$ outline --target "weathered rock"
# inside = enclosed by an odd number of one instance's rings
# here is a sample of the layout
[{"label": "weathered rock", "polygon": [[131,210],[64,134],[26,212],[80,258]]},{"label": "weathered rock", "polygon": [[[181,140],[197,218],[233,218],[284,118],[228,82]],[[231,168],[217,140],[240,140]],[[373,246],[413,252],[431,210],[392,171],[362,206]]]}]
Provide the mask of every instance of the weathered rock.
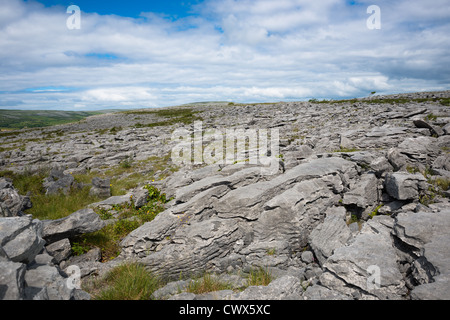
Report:
[{"label": "weathered rock", "polygon": [[140,208],[146,204],[147,204],[148,201],[147,200],[149,195],[149,191],[145,188],[140,188],[138,189],[133,191],[132,196],[133,201],[135,208]]},{"label": "weathered rock", "polygon": [[351,236],[350,230],[345,222],[346,213],[344,208],[341,207],[341,212],[333,214],[327,214],[325,220],[314,229],[309,236],[309,243],[315,254],[320,264],[323,265],[329,257],[333,254],[334,250],[344,245]]},{"label": "weathered rock", "polygon": [[[344,159],[332,158],[313,159],[267,181],[253,178],[255,171],[250,168],[235,172],[230,176],[220,176],[198,180],[178,193],[182,200],[157,216],[155,220],[133,231],[121,243],[124,256],[138,257],[150,269],[156,272],[161,272],[166,276],[176,277],[180,272],[190,272],[195,273],[206,268],[223,271],[228,268],[226,256],[236,255],[236,259],[242,264],[277,267],[289,265],[290,253],[298,251],[307,244],[307,236],[323,215],[328,207],[338,203],[339,197],[336,193],[344,189],[343,182],[357,175],[355,164]],[[230,185],[234,185],[235,177],[250,177],[254,182],[230,190]],[[266,254],[269,250],[276,252],[276,256],[270,257]]]},{"label": "weathered rock", "polygon": [[12,217],[19,216],[23,215],[25,210],[31,208],[32,206],[31,202],[28,196],[21,196],[18,192],[14,187],[12,181],[4,178],[0,178],[0,217]]},{"label": "weathered rock", "polygon": [[378,178],[383,177],[386,173],[394,171],[392,166],[389,162],[387,158],[383,156],[384,157],[379,157],[374,159],[369,165],[369,166],[374,172]]},{"label": "weathered rock", "polygon": [[387,174],[385,181],[385,187],[388,194],[394,198],[400,200],[418,199],[419,195],[422,191],[426,190],[426,180],[422,174],[412,174],[404,172],[396,172],[398,173]]},{"label": "weathered rock", "polygon": [[310,251],[303,251],[301,255],[301,259],[303,262],[308,264],[313,262],[314,260],[314,254]]},{"label": "weathered rock", "polygon": [[42,236],[49,244],[63,239],[77,236],[82,234],[94,232],[99,230],[105,226],[105,222],[91,209],[83,209],[71,214],[67,217],[55,220],[47,220],[43,221],[44,226]]},{"label": "weathered rock", "polygon": [[1,202],[0,203],[0,217],[11,217],[13,216],[8,207]]},{"label": "weathered rock", "polygon": [[[99,276],[114,265],[132,260],[144,263],[148,269],[172,279],[211,271],[220,273],[250,270],[254,267],[266,267],[282,281],[267,287],[251,287],[243,296],[252,298],[341,299],[384,299],[445,297],[447,287],[446,264],[448,238],[424,216],[406,219],[401,211],[410,210],[429,214],[446,210],[448,191],[434,192],[434,203],[427,206],[419,203],[419,196],[431,194],[424,179],[401,179],[407,169],[416,168],[422,172],[431,167],[430,183],[443,185],[450,172],[446,152],[450,146],[448,107],[432,102],[388,104],[359,99],[351,102],[333,103],[292,102],[267,105],[205,106],[191,107],[203,119],[204,131],[189,123],[154,127],[146,125],[162,121],[157,112],[139,113],[139,127],[136,115],[126,113],[95,116],[79,123],[59,126],[57,136],[53,140],[54,128],[17,131],[17,139],[23,140],[27,151],[19,150],[6,136],[0,136],[0,170],[10,170],[15,172],[38,171],[44,166],[66,168],[65,174],[54,171],[47,183],[49,188],[63,193],[76,185],[68,174],[92,172],[101,176],[127,158],[136,160],[133,171],[144,176],[169,177],[153,184],[161,187],[168,197],[176,197],[153,221],[135,230],[123,240],[121,257],[105,263],[99,262],[100,252],[94,249],[89,255],[62,260],[68,250],[67,239],[59,250],[55,242],[45,247],[56,259],[42,250],[36,255],[31,248],[27,263],[17,262],[27,268],[24,272],[13,268],[8,279],[18,284],[9,294],[20,299],[81,299],[85,294],[75,289],[71,294],[57,288],[63,282],[54,272],[59,260],[62,278],[67,280],[64,270],[72,264],[79,265],[82,277]],[[170,141],[174,129],[182,126],[198,137],[201,132],[205,149],[208,153],[216,140],[205,129],[243,128],[247,129],[276,128],[279,132],[279,158],[274,158],[277,171],[265,175],[263,166],[244,163],[210,165],[199,168],[191,163],[176,169],[168,157],[176,142]],[[344,219],[332,218],[332,212],[341,198],[348,215],[355,212],[365,219],[373,207],[383,203],[377,214],[391,214],[345,226]],[[145,204],[145,189],[137,189],[124,196],[112,197],[91,206],[110,209],[116,204],[134,203],[137,208]],[[201,295],[186,293],[171,296],[175,299],[225,299],[240,295],[225,290]],[[449,98],[450,91],[435,93],[422,93],[376,97],[376,99],[419,98]],[[0,216],[22,215],[27,205],[15,212],[0,200]],[[416,237],[410,236],[413,223],[422,224],[424,228]],[[377,275],[375,266],[380,267],[380,287],[368,288]],[[420,122],[426,112],[440,115],[435,121]],[[0,243],[0,259],[12,264],[9,255]],[[24,277],[30,271],[28,278],[42,279],[29,287]],[[375,187],[378,181],[385,181],[383,190]],[[30,139],[45,134],[46,140]],[[286,275],[293,276],[298,282],[287,280]],[[435,220],[448,230],[440,217]],[[264,156],[271,156],[273,150],[266,150]],[[0,296],[6,286],[0,282]],[[15,201],[15,207],[20,208],[20,201]],[[126,174],[114,178],[127,179]],[[344,149],[359,149],[350,153]],[[12,235],[12,239],[26,231]],[[252,152],[247,147],[246,156]],[[282,291],[283,286],[291,295]]]},{"label": "weathered rock", "polygon": [[[382,216],[378,216],[367,222],[351,244],[336,249],[333,255],[329,257],[324,265],[325,271],[320,278],[321,285],[349,296],[357,294],[361,295],[365,299],[399,299],[406,294],[406,290],[402,275],[398,269],[397,264],[397,256],[390,237],[393,221],[390,217]],[[370,275],[374,271],[378,272],[379,276],[379,282],[372,283]]]},{"label": "weathered rock", "polygon": [[450,299],[448,289],[450,282],[450,253],[448,244],[450,240],[448,231],[450,227],[450,212],[446,210],[438,212],[406,212],[398,214],[394,232],[395,236],[408,246],[411,252],[411,256],[409,262],[413,264],[412,270],[414,279],[417,286],[413,288],[411,295],[413,299]]},{"label": "weathered rock", "polygon": [[400,153],[404,158],[404,161],[411,164],[412,166],[417,167],[421,170],[425,169],[425,167],[430,166],[434,159],[439,155],[440,151],[439,147],[437,143],[438,139],[431,137],[420,136],[413,138],[407,138],[397,146]]},{"label": "weathered rock", "polygon": [[440,136],[445,134],[444,133],[444,132],[440,127],[434,126],[421,119],[417,119],[413,121],[415,126],[419,128],[425,128],[429,129],[432,135]]},{"label": "weathered rock", "polygon": [[110,197],[111,195],[110,184],[110,180],[109,178],[103,179],[96,177],[95,176],[92,180],[92,187],[90,190],[89,194],[92,196],[96,196],[102,198]]},{"label": "weathered rock", "polygon": [[47,265],[36,265],[29,269],[28,269],[25,275],[25,282],[27,286],[25,290],[26,299],[37,299],[36,295],[40,293],[45,287],[46,293],[46,298],[49,300],[70,300],[73,298],[74,288],[70,288],[67,284],[67,278],[65,278],[61,275],[56,267]]},{"label": "weathered rock", "polygon": [[349,296],[341,293],[337,291],[331,290],[327,288],[317,284],[312,286],[308,286],[304,294],[303,295],[303,299],[306,300],[352,300],[352,297]]},{"label": "weathered rock", "polygon": [[42,223],[38,220],[34,220],[29,216],[22,217],[0,218],[0,245],[11,261],[16,262],[22,262],[27,263],[33,260],[35,256],[39,253],[44,246],[45,242],[41,237],[42,227]]},{"label": "weathered rock", "polygon": [[26,265],[22,263],[13,262],[1,257],[0,258],[0,300],[19,300],[23,298],[24,292],[24,277],[26,269]]},{"label": "weathered rock", "polygon": [[60,240],[50,244],[46,246],[46,249],[50,255],[52,255],[58,264],[62,261],[68,258],[71,254],[72,249],[71,246],[69,239],[65,238],[65,239]]},{"label": "weathered rock", "polygon": [[362,174],[360,181],[356,181],[350,186],[350,190],[344,194],[343,201],[342,203],[347,206],[356,206],[357,208],[358,214],[362,219],[366,220],[369,214],[377,204],[379,199],[378,194],[378,180],[374,173]]},{"label": "weathered rock", "polygon": [[[354,176],[356,172],[354,164],[341,158],[324,158],[322,159],[314,159],[291,169],[271,180],[245,186],[231,191],[220,200],[217,205],[217,209],[219,216],[223,218],[240,217],[249,220],[256,220],[260,214],[260,207],[255,205],[265,198],[269,198],[274,195],[279,194],[279,200],[290,196],[287,194],[280,194],[288,186],[292,185],[297,182],[331,175],[335,176],[340,173],[343,175],[349,173]],[[274,204],[267,203],[266,207],[274,207]]]},{"label": "weathered rock", "polygon": [[67,194],[69,193],[72,186],[74,182],[74,178],[71,174],[66,175],[63,170],[56,169],[52,169],[49,176],[45,180],[44,178],[43,186],[45,189],[47,195],[56,194],[60,192]]},{"label": "weathered rock", "polygon": [[106,199],[102,201],[88,205],[92,208],[101,207],[110,209],[115,205],[131,204],[132,202],[132,193],[128,193],[128,194],[120,196],[113,196]]},{"label": "weathered rock", "polygon": [[297,300],[301,299],[303,292],[303,288],[298,278],[292,276],[286,275],[286,276],[278,278],[272,281],[269,285],[265,286],[251,286],[246,289],[240,293],[236,294],[232,294],[226,297],[227,299],[234,300]]},{"label": "weathered rock", "polygon": [[450,135],[450,123],[448,123],[442,128],[445,135]]}]

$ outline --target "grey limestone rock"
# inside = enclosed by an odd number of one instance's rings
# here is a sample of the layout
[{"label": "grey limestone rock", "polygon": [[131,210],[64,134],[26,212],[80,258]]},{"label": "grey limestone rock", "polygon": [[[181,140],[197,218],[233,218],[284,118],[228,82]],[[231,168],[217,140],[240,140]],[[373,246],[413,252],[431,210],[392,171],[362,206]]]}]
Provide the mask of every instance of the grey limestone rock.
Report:
[{"label": "grey limestone rock", "polygon": [[42,236],[48,243],[52,243],[61,240],[65,238],[69,238],[86,233],[97,231],[105,226],[105,222],[91,209],[83,209],[71,214],[67,217],[55,220],[47,220],[43,221],[43,231]]},{"label": "grey limestone rock", "polygon": [[394,231],[395,236],[409,247],[412,253],[409,259],[412,264],[412,269],[415,285],[411,293],[412,299],[423,299],[427,300],[432,299],[450,299],[448,288],[450,281],[450,254],[448,244],[450,240],[448,231],[450,226],[450,212],[447,210],[436,212],[405,212],[401,213],[397,216]]},{"label": "grey limestone rock", "polygon": [[387,175],[385,181],[385,187],[388,194],[394,198],[398,200],[403,200],[418,199],[420,193],[427,189],[426,180],[422,174],[412,174],[405,172],[395,172]]},{"label": "grey limestone rock", "polygon": [[73,176],[69,174],[64,174],[64,170],[55,169],[55,168],[51,170],[49,177],[45,178],[42,186],[46,189],[46,194],[50,195],[51,194],[57,194],[60,192],[67,194],[70,192],[70,189],[73,185],[75,180]]},{"label": "grey limestone rock", "polygon": [[4,258],[0,257],[0,300],[19,300],[23,299],[24,293],[24,278],[26,270],[26,265],[22,263],[14,262]]},{"label": "grey limestone rock", "polygon": [[11,261],[16,262],[22,262],[26,263],[31,262],[44,246],[45,242],[41,237],[42,227],[42,222],[38,220],[34,220],[29,216],[25,216],[21,217],[0,218],[0,245]]},{"label": "grey limestone rock", "polygon": [[[345,246],[337,248],[324,265],[325,272],[320,276],[320,281],[322,285],[328,288],[350,296],[355,295],[355,288],[359,288],[366,299],[400,299],[406,292],[403,277],[398,268],[397,263],[397,255],[392,243],[390,235],[393,222],[391,218],[384,216],[376,217],[368,222],[363,227],[360,233],[355,237],[354,241]],[[379,271],[379,282],[374,285],[369,281],[372,269]]]},{"label": "grey limestone rock", "polygon": [[309,235],[309,243],[315,254],[320,264],[323,265],[329,257],[333,254],[334,250],[346,244],[347,240],[351,237],[351,232],[345,221],[345,209],[341,207],[343,212],[339,214],[331,214],[327,215],[323,223],[319,224]]},{"label": "grey limestone rock", "polygon": [[302,296],[303,292],[303,288],[298,278],[288,275],[281,277],[274,280],[267,286],[250,286],[240,293],[236,294],[232,294],[227,297],[231,300],[300,300]]},{"label": "grey limestone rock", "polygon": [[0,178],[0,217],[12,217],[19,216],[23,215],[25,210],[31,208],[32,206],[31,202],[28,196],[21,196],[18,192],[14,187],[12,182],[8,179],[4,178]]},{"label": "grey limestone rock", "polygon": [[92,179],[92,187],[90,190],[89,194],[93,196],[97,196],[102,198],[106,198],[111,196],[110,183],[110,178],[102,179],[96,177]]}]

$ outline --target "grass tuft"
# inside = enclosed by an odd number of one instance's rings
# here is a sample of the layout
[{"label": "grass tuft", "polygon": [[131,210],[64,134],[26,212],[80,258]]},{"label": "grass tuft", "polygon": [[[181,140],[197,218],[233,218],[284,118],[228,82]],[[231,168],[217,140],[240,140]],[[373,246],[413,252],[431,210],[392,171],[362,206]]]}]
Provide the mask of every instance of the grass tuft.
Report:
[{"label": "grass tuft", "polygon": [[265,268],[259,267],[259,268],[251,270],[248,277],[248,286],[267,286],[273,280],[273,276],[272,275],[267,268]]},{"label": "grass tuft", "polygon": [[216,277],[206,272],[201,278],[193,280],[187,285],[186,291],[191,293],[198,294],[202,294],[215,291],[226,290],[230,290],[233,288],[230,284],[222,282]]},{"label": "grass tuft", "polygon": [[98,292],[93,292],[91,297],[95,300],[151,300],[153,292],[159,288],[161,284],[160,279],[151,273],[147,271],[143,265],[136,263],[132,263],[130,264],[124,264],[114,268],[101,280],[97,281],[94,286],[97,288],[105,288]]}]

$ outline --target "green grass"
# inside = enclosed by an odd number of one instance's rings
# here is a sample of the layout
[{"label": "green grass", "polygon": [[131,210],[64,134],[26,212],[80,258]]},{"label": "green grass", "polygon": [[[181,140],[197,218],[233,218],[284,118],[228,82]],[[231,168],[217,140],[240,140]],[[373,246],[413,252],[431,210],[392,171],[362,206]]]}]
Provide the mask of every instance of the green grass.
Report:
[{"label": "green grass", "polygon": [[228,283],[222,282],[217,278],[206,272],[201,278],[195,279],[187,284],[186,292],[197,294],[202,294],[215,291],[226,290],[232,290],[232,286]]},{"label": "green grass", "polygon": [[93,115],[100,114],[100,112],[68,111],[52,111],[48,110],[44,111],[40,110],[0,110],[0,128],[11,129],[21,129],[26,127],[29,128],[44,127],[74,122],[79,121]]},{"label": "green grass", "polygon": [[12,179],[14,187],[18,190],[19,194],[24,195],[28,194],[32,203],[32,208],[25,211],[25,213],[30,214],[35,218],[42,220],[52,220],[65,217],[79,210],[84,208],[91,203],[97,202],[102,199],[88,195],[91,187],[87,186],[80,189],[76,188],[72,188],[68,194],[62,194],[46,195],[42,185],[43,179],[48,176],[48,171],[43,170],[35,174],[31,174],[30,172],[16,173],[9,171],[4,171],[0,172],[0,176],[6,177]]},{"label": "green grass", "polygon": [[52,220],[65,217],[85,207],[90,204],[102,200],[100,198],[89,195],[90,187],[88,186],[81,189],[72,189],[69,194],[58,194],[52,195],[38,194],[34,194],[30,197],[33,205],[34,206],[25,213],[32,214],[33,218],[44,220],[48,219]]},{"label": "green grass", "polygon": [[349,148],[339,147],[341,148],[332,152],[341,152],[348,153],[360,151],[360,149],[356,148]]},{"label": "green grass", "polygon": [[166,126],[179,123],[184,124],[190,124],[197,120],[202,120],[202,118],[197,115],[200,111],[195,111],[191,108],[166,108],[168,109],[156,110],[135,110],[122,112],[125,114],[140,115],[147,115],[151,114],[164,119],[162,120],[147,124],[138,123],[134,126],[138,128],[145,127],[150,127]]},{"label": "green grass", "polygon": [[[165,209],[164,204],[172,199],[166,199],[166,195],[154,186],[146,185],[145,187],[149,192],[146,203],[143,207],[136,209],[133,204],[114,205],[113,209],[117,214],[119,220],[113,224],[109,224],[97,232],[83,235],[72,240],[72,250],[74,254],[83,254],[95,247],[100,248],[102,253],[102,260],[107,261],[117,257],[120,252],[119,242],[131,232],[147,222],[151,221],[161,212]],[[109,219],[113,216],[108,210],[102,209],[96,209],[97,214],[104,219]]]},{"label": "green grass", "polygon": [[248,286],[267,286],[273,279],[273,278],[270,272],[269,272],[267,268],[264,268],[260,267],[255,269],[250,270],[250,272],[248,278]]},{"label": "green grass", "polygon": [[101,280],[95,282],[93,288],[86,288],[86,290],[91,291],[92,298],[95,300],[150,300],[154,291],[155,291],[161,286],[161,282],[159,278],[146,270],[143,265],[136,263],[129,264],[124,264],[114,268]]}]

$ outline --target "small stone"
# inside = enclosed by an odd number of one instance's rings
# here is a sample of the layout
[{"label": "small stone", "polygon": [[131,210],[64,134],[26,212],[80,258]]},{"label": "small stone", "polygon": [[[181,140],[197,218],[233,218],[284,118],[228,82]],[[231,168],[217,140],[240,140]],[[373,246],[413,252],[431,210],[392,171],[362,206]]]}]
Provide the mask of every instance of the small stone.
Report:
[{"label": "small stone", "polygon": [[303,262],[308,264],[313,262],[314,260],[314,256],[312,252],[310,251],[303,251],[301,255],[301,259]]}]

